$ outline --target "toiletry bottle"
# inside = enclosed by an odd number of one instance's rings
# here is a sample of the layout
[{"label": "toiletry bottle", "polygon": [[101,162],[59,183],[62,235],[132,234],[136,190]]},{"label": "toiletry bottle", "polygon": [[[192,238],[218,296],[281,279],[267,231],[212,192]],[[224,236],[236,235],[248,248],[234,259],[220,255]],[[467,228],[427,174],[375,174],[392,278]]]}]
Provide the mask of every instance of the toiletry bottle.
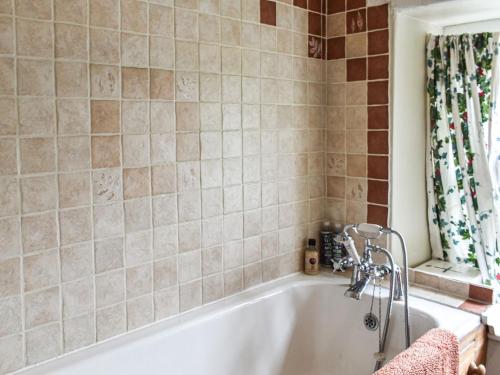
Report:
[{"label": "toiletry bottle", "polygon": [[323,226],[320,232],[320,263],[325,266],[332,266],[334,240],[334,235],[329,221],[323,222]]},{"label": "toiletry bottle", "polygon": [[342,228],[341,224],[335,224],[335,233],[333,241],[333,255],[332,257],[334,262],[338,262],[346,255],[346,251],[343,244],[342,232]]},{"label": "toiletry bottle", "polygon": [[309,275],[315,275],[320,272],[319,263],[319,252],[316,248],[316,239],[308,239],[308,245],[305,251],[305,255],[304,272]]}]

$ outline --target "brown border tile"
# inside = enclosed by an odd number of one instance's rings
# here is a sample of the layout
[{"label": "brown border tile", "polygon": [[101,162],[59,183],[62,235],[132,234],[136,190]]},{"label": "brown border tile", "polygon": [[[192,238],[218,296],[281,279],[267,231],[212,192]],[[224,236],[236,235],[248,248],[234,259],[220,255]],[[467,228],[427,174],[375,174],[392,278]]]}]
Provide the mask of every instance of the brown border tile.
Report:
[{"label": "brown border tile", "polygon": [[493,295],[494,297],[493,289],[476,285],[470,284],[469,289],[469,298],[489,304],[493,304]]},{"label": "brown border tile", "polygon": [[367,19],[368,25],[368,30],[383,29],[388,28],[388,4],[372,7],[368,7]]},{"label": "brown border tile", "polygon": [[389,33],[387,29],[385,30],[381,30],[368,33],[368,55],[384,54],[389,52]]},{"label": "brown border tile", "polygon": [[388,197],[389,185],[388,181],[384,181],[374,180],[368,179],[368,193],[367,198],[368,202],[373,203],[385,205],[388,203]]},{"label": "brown border tile", "polygon": [[322,0],[324,1],[328,1],[327,6],[327,14],[331,14],[343,12],[346,10],[346,0]]},{"label": "brown border tile", "polygon": [[367,61],[366,58],[357,58],[355,59],[349,59],[346,61],[347,73],[347,81],[357,81],[366,80]]},{"label": "brown border tile", "polygon": [[274,1],[264,0],[260,0],[260,17],[261,23],[276,26],[276,4]]},{"label": "brown border tile", "polygon": [[345,37],[341,37],[331,38],[327,40],[327,58],[328,60],[345,58]]},{"label": "brown border tile", "polygon": [[376,179],[388,180],[388,156],[380,156],[368,155],[368,177]]},{"label": "brown border tile", "polygon": [[389,138],[388,131],[369,131],[367,139],[368,145],[368,154],[389,154]]},{"label": "brown border tile", "polygon": [[388,81],[387,80],[383,81],[368,82],[368,105],[384,104],[388,104],[389,99],[388,96]]},{"label": "brown border tile", "polygon": [[346,33],[349,34],[357,33],[366,31],[366,9],[362,8],[357,10],[346,12]]},{"label": "brown border tile", "polygon": [[366,0],[347,0],[347,10],[362,8],[366,6]]},{"label": "brown border tile", "polygon": [[383,79],[389,79],[389,55],[382,55],[380,56],[374,56],[368,58],[368,80]]},{"label": "brown border tile", "polygon": [[385,206],[380,206],[368,204],[367,218],[367,222],[372,223],[374,223],[385,227],[387,226],[388,216],[388,208]]},{"label": "brown border tile", "polygon": [[307,2],[307,0],[293,0],[293,5],[304,9],[308,9]]},{"label": "brown border tile", "polygon": [[325,53],[324,55],[325,47],[325,40],[322,38],[313,35],[309,35],[308,38],[308,55],[310,58],[314,58],[321,59],[325,58]]},{"label": "brown border tile", "polygon": [[308,9],[312,11],[314,11],[320,13],[322,12],[322,3],[327,1],[325,0],[308,0]]},{"label": "brown border tile", "polygon": [[312,34],[317,36],[321,36],[322,34],[322,19],[320,14],[318,13],[312,12],[308,12],[308,30],[309,34]]},{"label": "brown border tile", "polygon": [[380,106],[368,106],[368,129],[389,129],[388,105],[382,105]]}]

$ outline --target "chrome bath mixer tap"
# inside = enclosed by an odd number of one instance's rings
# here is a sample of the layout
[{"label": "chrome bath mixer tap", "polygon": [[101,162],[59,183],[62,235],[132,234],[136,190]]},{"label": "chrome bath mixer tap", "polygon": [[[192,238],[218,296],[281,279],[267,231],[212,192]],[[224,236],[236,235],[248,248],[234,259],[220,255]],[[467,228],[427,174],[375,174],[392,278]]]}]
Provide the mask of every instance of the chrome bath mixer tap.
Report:
[{"label": "chrome bath mixer tap", "polygon": [[[408,298],[408,274],[406,245],[404,239],[400,233],[390,228],[385,228],[375,224],[363,224],[346,225],[343,232],[343,243],[348,255],[337,262],[333,262],[334,271],[344,271],[348,268],[352,268],[352,273],[350,285],[344,295],[347,297],[357,300],[361,298],[367,287],[373,281],[379,281],[389,276],[390,280],[389,293],[389,297],[383,335],[379,350],[380,359],[377,362],[375,370],[381,367],[384,359],[384,353],[392,308],[393,301],[399,301],[404,299],[405,319],[405,331],[406,347],[408,348],[410,344],[410,332]],[[400,241],[403,254],[403,272],[395,263],[392,254],[386,249],[380,246],[373,244],[372,241],[384,236],[395,235]],[[353,239],[349,233],[350,230],[364,239],[364,250],[360,258]],[[383,254],[387,260],[387,264],[378,264],[373,261],[372,254]]]}]

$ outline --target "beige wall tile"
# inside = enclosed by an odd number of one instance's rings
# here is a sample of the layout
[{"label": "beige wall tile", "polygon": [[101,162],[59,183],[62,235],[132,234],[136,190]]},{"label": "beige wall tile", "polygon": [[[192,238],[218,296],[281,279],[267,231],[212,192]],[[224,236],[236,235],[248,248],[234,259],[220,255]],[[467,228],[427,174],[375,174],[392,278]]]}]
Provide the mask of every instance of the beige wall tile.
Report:
[{"label": "beige wall tile", "polygon": [[167,69],[173,68],[174,64],[174,38],[167,38],[152,36],[150,36],[149,45],[150,65],[156,67]]},{"label": "beige wall tile", "polygon": [[69,2],[64,0],[55,0],[54,3],[55,16],[55,20],[59,22],[69,22],[81,24],[85,24],[87,21],[87,1],[83,0],[77,0]]},{"label": "beige wall tile", "polygon": [[18,295],[14,297],[11,297],[0,300],[0,318],[2,322],[2,327],[0,327],[0,337],[6,336],[20,332],[22,328],[21,326],[22,322],[22,314],[21,299]]},{"label": "beige wall tile", "polygon": [[119,14],[120,0],[89,0],[90,12],[90,25],[95,26],[106,27],[116,29],[120,26]]},{"label": "beige wall tile", "polygon": [[95,343],[96,339],[95,328],[95,318],[93,313],[62,321],[63,323],[63,340],[64,352],[69,352],[88,345]]},{"label": "beige wall tile", "polygon": [[26,327],[29,329],[44,324],[57,321],[60,315],[60,311],[59,288],[57,287],[52,288],[41,291],[28,294],[25,297],[25,302],[24,306],[26,322]]},{"label": "beige wall tile", "polygon": [[96,276],[95,280],[96,296],[96,307],[98,308],[107,306],[123,301],[125,297],[124,282],[125,274],[123,270],[115,270],[117,271],[110,272]]},{"label": "beige wall tile", "polygon": [[110,168],[120,166],[121,163],[120,158],[120,136],[93,136],[91,140],[92,164],[92,168]]},{"label": "beige wall tile", "polygon": [[41,57],[49,58],[53,56],[53,27],[50,23],[21,19],[16,20],[16,45],[17,53],[22,56]]},{"label": "beige wall tile", "polygon": [[147,19],[147,4],[141,1],[133,0],[122,0],[121,5],[121,26],[123,30],[124,30],[142,33],[146,33],[148,28]]},{"label": "beige wall tile", "polygon": [[63,319],[68,319],[82,314],[89,313],[94,311],[94,284],[92,276],[72,282],[64,283],[62,286],[62,297]]},{"label": "beige wall tile", "polygon": [[106,65],[90,64],[91,86],[91,96],[95,98],[103,98],[118,97],[120,92],[120,87],[119,68],[115,66]]},{"label": "beige wall tile", "polygon": [[155,34],[165,36],[172,37],[174,33],[174,16],[173,9],[170,7],[160,6],[162,5],[149,4],[149,34]]},{"label": "beige wall tile", "polygon": [[15,2],[15,8],[17,16],[47,20],[52,19],[51,0],[32,1],[34,0],[19,0]]},{"label": "beige wall tile", "polygon": [[151,99],[174,100],[174,75],[172,71],[166,70],[154,69],[150,69],[150,97]]},{"label": "beige wall tile", "polygon": [[96,311],[96,319],[97,341],[101,341],[113,336],[117,335],[126,331],[126,320],[125,303],[120,303],[106,308],[101,309]]},{"label": "beige wall tile", "polygon": [[127,302],[127,329],[129,330],[136,329],[145,325],[152,323],[154,319],[153,301],[153,297],[152,293],[147,295],[143,296]]},{"label": "beige wall tile", "polygon": [[100,273],[120,268],[122,268],[124,264],[123,259],[124,250],[123,249],[123,238],[119,238],[109,239],[100,241],[96,241],[94,245],[95,253],[95,269],[96,273]]},{"label": "beige wall tile", "polygon": [[15,215],[20,212],[20,208],[18,202],[18,195],[19,183],[15,177],[2,177],[0,180],[0,216],[4,216]]},{"label": "beige wall tile", "polygon": [[0,261],[0,297],[6,297],[16,295],[21,293],[21,267],[19,258],[11,258]]},{"label": "beige wall tile", "polygon": [[94,207],[93,213],[94,231],[94,237],[97,239],[123,235],[123,209],[121,204],[117,203],[107,205],[103,206],[98,206]]},{"label": "beige wall tile", "polygon": [[92,186],[94,203],[103,203],[120,200],[123,198],[122,189],[122,182],[121,169],[116,168],[114,169],[108,169],[93,171],[92,176]]},{"label": "beige wall tile", "polygon": [[14,49],[14,33],[13,18],[9,17],[0,17],[0,53],[5,54],[9,54],[13,53]]},{"label": "beige wall tile", "polygon": [[126,289],[127,299],[137,297],[142,295],[147,294],[152,292],[152,268],[150,264],[146,264],[126,269]]},{"label": "beige wall tile", "polygon": [[57,181],[55,175],[48,175],[50,176],[30,177],[21,179],[22,210],[22,214],[44,211],[55,209],[57,205]]},{"label": "beige wall tile", "polygon": [[124,199],[128,199],[144,197],[150,195],[150,173],[149,168],[128,168],[123,170],[123,177]]},{"label": "beige wall tile", "polygon": [[110,100],[91,100],[91,131],[93,134],[102,133],[118,133],[120,129],[120,104],[118,101]]},{"label": "beige wall tile", "polygon": [[175,314],[179,312],[179,286],[175,286],[170,288],[164,289],[154,293],[154,301],[155,319],[157,320],[162,319]]},{"label": "beige wall tile", "polygon": [[90,128],[89,101],[85,99],[60,99],[56,101],[57,121],[57,128],[58,134],[72,135],[77,134],[88,134]]},{"label": "beige wall tile", "polygon": [[55,132],[55,114],[54,101],[50,99],[40,98],[20,98],[18,102],[19,110],[19,128],[20,134],[27,135],[53,135]]},{"label": "beige wall tile", "polygon": [[37,215],[22,217],[21,221],[22,231],[22,237],[23,251],[25,254],[33,251],[55,248],[58,243],[57,238],[56,215],[52,212]]},{"label": "beige wall tile", "polygon": [[197,40],[198,36],[198,17],[197,13],[189,10],[175,8],[175,35],[177,38],[191,40]]},{"label": "beige wall tile", "polygon": [[76,60],[87,60],[88,56],[87,40],[88,38],[88,31],[86,27],[66,24],[55,24],[55,58],[64,58]]},{"label": "beige wall tile", "polygon": [[149,74],[147,69],[135,68],[122,68],[122,97],[129,99],[145,99],[149,97]]},{"label": "beige wall tile", "polygon": [[180,286],[179,295],[179,307],[181,312],[189,310],[197,306],[201,305],[202,301],[202,281],[194,281]]},{"label": "beige wall tile", "polygon": [[[17,89],[19,95],[54,96],[54,66],[51,62],[43,60],[32,60],[18,59],[17,64],[17,69],[18,85]],[[4,82],[4,73],[9,75],[12,80],[14,76],[13,71],[6,71],[9,61],[6,59],[0,59],[0,81],[2,84],[0,87],[5,87],[2,91],[3,94],[9,94],[13,93],[13,88],[10,92],[10,83]]]},{"label": "beige wall tile", "polygon": [[26,350],[27,364],[30,365],[55,357],[61,353],[61,330],[60,323],[54,323],[52,324],[40,327],[27,332],[26,337]]},{"label": "beige wall tile", "polygon": [[20,223],[18,218],[12,217],[10,218],[0,219],[0,259],[6,259],[20,254],[21,247],[20,246]]},{"label": "beige wall tile", "polygon": [[91,215],[90,208],[79,208],[60,212],[59,218],[60,224],[60,229],[61,245],[66,245],[79,242],[91,240]]},{"label": "beige wall tile", "polygon": [[148,51],[148,37],[145,35],[141,35],[125,33],[121,33],[121,62],[123,66],[148,67],[148,61],[149,56]]},{"label": "beige wall tile", "polygon": [[14,139],[4,138],[6,139],[0,139],[0,175],[12,175],[17,173],[17,149],[16,140]]},{"label": "beige wall tile", "polygon": [[87,97],[89,93],[88,82],[87,64],[81,63],[68,63],[58,62],[55,67],[56,71],[56,92],[58,97]]},{"label": "beige wall tile", "polygon": [[2,123],[2,127],[0,127],[0,135],[15,135],[17,127],[17,117],[16,100],[12,98],[0,98],[0,110],[3,114]]},{"label": "beige wall tile", "polygon": [[58,137],[58,171],[75,171],[90,168],[90,136],[79,136],[77,137]]},{"label": "beige wall tile", "polygon": [[120,58],[120,33],[115,31],[103,29],[91,28],[89,33],[90,43],[90,61],[98,63],[109,64],[115,64],[119,62]]},{"label": "beige wall tile", "polygon": [[57,250],[53,250],[35,255],[26,256],[23,260],[24,288],[26,292],[52,286],[57,285],[59,281],[59,269],[52,266],[58,263],[59,254]]}]

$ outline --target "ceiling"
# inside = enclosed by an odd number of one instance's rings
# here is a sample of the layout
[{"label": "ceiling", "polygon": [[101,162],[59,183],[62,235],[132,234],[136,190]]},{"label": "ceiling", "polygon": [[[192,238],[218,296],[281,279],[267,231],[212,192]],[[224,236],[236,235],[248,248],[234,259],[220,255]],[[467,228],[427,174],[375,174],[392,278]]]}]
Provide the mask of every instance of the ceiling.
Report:
[{"label": "ceiling", "polygon": [[500,19],[500,0],[401,0],[395,0],[393,3],[397,11],[414,18],[440,26],[448,26],[496,19]]}]

